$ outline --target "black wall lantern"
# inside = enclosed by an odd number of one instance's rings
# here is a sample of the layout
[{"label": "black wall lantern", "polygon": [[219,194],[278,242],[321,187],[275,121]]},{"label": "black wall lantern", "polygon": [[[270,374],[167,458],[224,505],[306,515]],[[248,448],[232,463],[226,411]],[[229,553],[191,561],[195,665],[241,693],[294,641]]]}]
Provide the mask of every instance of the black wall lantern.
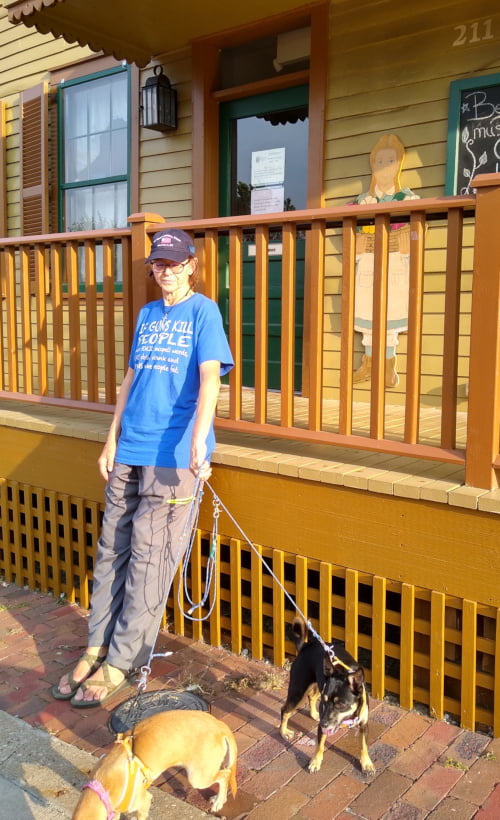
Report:
[{"label": "black wall lantern", "polygon": [[177,129],[177,91],[172,88],[169,80],[163,72],[163,68],[157,65],[154,69],[154,76],[147,79],[144,87],[141,88],[141,98],[142,126],[153,130],[166,131]]}]

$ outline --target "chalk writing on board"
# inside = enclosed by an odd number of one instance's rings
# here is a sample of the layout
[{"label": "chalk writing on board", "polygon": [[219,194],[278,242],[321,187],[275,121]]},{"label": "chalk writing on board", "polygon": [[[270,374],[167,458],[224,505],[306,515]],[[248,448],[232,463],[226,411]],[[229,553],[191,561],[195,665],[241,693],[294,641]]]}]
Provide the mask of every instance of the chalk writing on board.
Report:
[{"label": "chalk writing on board", "polygon": [[481,173],[495,173],[500,171],[500,85],[493,85],[486,88],[463,90],[461,96],[460,119],[460,144],[458,152],[458,177],[457,182],[460,194],[469,194],[473,189],[473,178],[481,169]]}]

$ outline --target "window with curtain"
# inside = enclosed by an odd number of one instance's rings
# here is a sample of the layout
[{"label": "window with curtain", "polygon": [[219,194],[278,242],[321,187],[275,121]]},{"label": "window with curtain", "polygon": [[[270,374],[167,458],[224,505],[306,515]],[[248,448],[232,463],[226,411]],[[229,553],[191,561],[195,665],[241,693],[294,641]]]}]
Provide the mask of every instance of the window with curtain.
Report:
[{"label": "window with curtain", "polygon": [[61,160],[60,179],[60,214],[62,230],[79,230],[121,227],[126,225],[128,213],[129,139],[129,115],[128,70],[124,68],[60,84],[59,90],[60,96],[61,150],[59,154]]},{"label": "window with curtain", "polygon": [[[79,231],[125,227],[129,211],[129,147],[130,141],[129,72],[126,66],[62,83],[58,87],[59,135],[59,211],[60,231]],[[102,279],[99,257],[97,261],[97,280]],[[117,280],[121,280],[121,272],[117,270]]]}]

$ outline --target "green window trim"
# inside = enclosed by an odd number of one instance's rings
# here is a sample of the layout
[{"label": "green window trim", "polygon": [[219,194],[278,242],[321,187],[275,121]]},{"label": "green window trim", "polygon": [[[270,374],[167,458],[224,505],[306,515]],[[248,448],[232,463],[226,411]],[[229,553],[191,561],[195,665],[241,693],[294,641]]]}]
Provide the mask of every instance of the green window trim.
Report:
[{"label": "green window trim", "polygon": [[462,98],[462,93],[466,91],[486,89],[495,86],[500,86],[500,73],[495,74],[483,75],[452,81],[450,85],[450,91],[448,121],[447,152],[445,187],[445,195],[456,195],[458,186],[459,158],[460,141],[461,137],[460,128],[460,121]]}]

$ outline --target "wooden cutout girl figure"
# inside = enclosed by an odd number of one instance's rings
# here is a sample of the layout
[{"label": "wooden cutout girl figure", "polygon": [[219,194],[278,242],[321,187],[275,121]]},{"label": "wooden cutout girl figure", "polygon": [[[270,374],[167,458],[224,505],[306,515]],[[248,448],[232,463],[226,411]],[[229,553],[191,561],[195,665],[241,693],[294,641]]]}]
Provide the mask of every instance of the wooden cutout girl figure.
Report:
[{"label": "wooden cutout girl figure", "polygon": [[[396,366],[396,347],[398,343],[398,333],[408,330],[409,268],[409,225],[392,224],[389,244],[387,326],[385,384],[389,388],[396,387],[399,381]],[[374,264],[374,227],[366,226],[357,234],[356,247],[355,312],[354,328],[363,334],[362,341],[365,350],[360,367],[353,374],[353,383],[369,380],[371,376],[372,358],[373,296]],[[404,146],[398,137],[392,134],[386,134],[380,137],[370,153],[371,181],[369,191],[361,194],[355,201],[357,205],[420,198],[408,188],[400,188],[400,175],[405,153]]]}]

